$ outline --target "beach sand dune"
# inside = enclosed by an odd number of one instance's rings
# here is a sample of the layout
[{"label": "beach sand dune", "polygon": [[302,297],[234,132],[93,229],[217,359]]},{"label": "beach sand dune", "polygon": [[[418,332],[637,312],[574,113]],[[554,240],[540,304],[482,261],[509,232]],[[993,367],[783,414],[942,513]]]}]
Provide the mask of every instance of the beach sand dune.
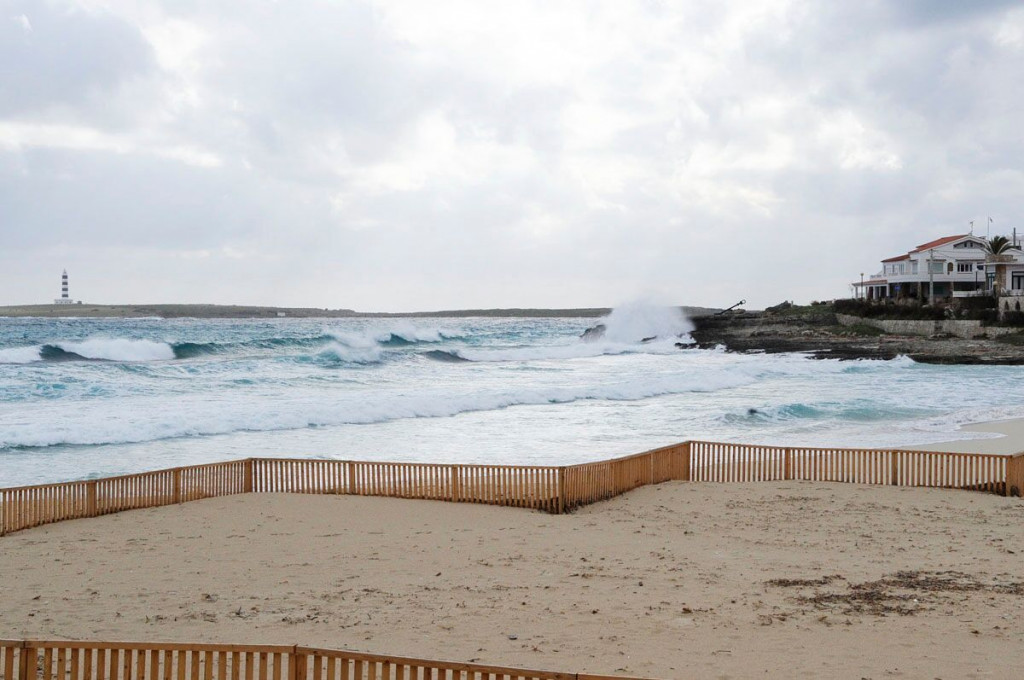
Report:
[{"label": "beach sand dune", "polygon": [[794,482],[727,485],[667,482],[562,516],[498,507],[342,496],[254,495],[229,497],[52,525],[0,538],[0,637],[239,642],[312,645],[452,660],[667,678],[813,677],[1018,678],[1024,631],[1024,501],[970,492]]}]

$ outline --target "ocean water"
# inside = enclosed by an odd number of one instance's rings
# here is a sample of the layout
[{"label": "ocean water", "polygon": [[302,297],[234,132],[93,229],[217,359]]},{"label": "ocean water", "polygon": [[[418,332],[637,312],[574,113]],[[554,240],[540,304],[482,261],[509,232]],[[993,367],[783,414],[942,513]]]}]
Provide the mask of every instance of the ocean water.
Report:
[{"label": "ocean water", "polygon": [[623,455],[691,438],[773,444],[897,446],[978,436],[956,431],[960,424],[1024,415],[1024,370],[1019,367],[932,366],[901,358],[890,361],[815,360],[800,354],[741,354],[676,346],[690,329],[688,322],[665,308],[626,307],[608,317],[604,337],[590,342],[580,338],[593,319],[356,319],[324,320],[0,319],[0,487],[104,476],[181,465],[258,456],[509,464],[567,464]]}]

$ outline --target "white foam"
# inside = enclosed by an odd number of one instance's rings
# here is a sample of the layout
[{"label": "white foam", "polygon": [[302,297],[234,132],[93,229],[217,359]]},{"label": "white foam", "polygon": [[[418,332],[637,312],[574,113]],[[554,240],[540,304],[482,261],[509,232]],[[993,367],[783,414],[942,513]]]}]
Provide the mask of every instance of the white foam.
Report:
[{"label": "white foam", "polygon": [[344,362],[366,364],[380,362],[383,351],[378,345],[374,344],[366,346],[347,346],[339,342],[331,342],[320,351],[320,355],[325,357],[337,359]]},{"label": "white foam", "polygon": [[51,343],[67,352],[72,352],[86,358],[116,361],[142,361],[169,360],[175,358],[174,351],[169,343],[137,339],[113,338],[101,338],[97,337],[78,342],[65,342]]},{"label": "white foam", "polygon": [[17,364],[25,364],[41,360],[40,352],[41,346],[31,346],[29,347],[19,347],[0,349],[0,363]]},{"label": "white foam", "polygon": [[504,349],[483,349],[461,348],[453,352],[464,359],[476,362],[533,361],[579,359],[613,355],[641,353],[654,354],[666,354],[677,353],[682,351],[674,345],[680,340],[674,338],[667,340],[661,340],[644,343],[622,343],[603,340],[587,342],[575,341],[571,344],[534,347],[523,347]]},{"label": "white foam", "polygon": [[617,343],[636,343],[648,338],[675,338],[688,335],[694,328],[693,324],[689,321],[678,307],[665,306],[643,301],[635,301],[617,307],[599,322],[605,326],[604,340]]},{"label": "white foam", "polygon": [[400,338],[411,343],[438,343],[448,339],[454,339],[462,336],[457,332],[446,329],[421,327],[409,322],[399,322],[386,326],[376,326],[357,331],[352,331],[332,329],[325,329],[325,334],[330,336],[339,342],[350,347],[369,347],[390,341],[394,337]]}]

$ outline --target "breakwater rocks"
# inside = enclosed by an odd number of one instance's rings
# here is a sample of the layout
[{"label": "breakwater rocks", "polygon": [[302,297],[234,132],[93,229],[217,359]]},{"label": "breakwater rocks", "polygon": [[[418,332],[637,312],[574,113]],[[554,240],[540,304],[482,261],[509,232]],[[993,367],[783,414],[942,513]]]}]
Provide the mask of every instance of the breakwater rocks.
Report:
[{"label": "breakwater rocks", "polygon": [[742,352],[804,352],[816,358],[861,359],[890,359],[903,355],[923,363],[956,364],[1024,364],[1024,332],[1002,328],[974,329],[961,338],[944,328],[928,334],[914,334],[910,331],[924,333],[935,328],[914,328],[894,327],[890,331],[871,320],[836,315],[828,304],[807,307],[794,306],[780,311],[744,312],[694,318],[695,330],[690,334],[701,348],[723,345],[730,350]]}]

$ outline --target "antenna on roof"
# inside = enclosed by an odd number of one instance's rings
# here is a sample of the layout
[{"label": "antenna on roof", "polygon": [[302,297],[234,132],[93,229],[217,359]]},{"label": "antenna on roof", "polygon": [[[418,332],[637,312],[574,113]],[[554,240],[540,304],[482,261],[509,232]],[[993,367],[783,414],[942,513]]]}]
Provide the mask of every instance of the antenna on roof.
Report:
[{"label": "antenna on roof", "polygon": [[973,237],[974,220],[970,220],[969,222],[970,230],[970,235],[972,235]]}]

